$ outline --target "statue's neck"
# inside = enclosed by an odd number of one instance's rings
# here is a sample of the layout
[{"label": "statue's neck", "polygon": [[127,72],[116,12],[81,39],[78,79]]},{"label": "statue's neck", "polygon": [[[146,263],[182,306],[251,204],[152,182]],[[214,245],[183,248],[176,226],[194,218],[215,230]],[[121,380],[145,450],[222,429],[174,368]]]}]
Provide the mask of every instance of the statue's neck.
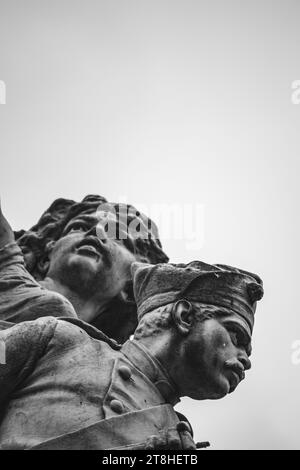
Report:
[{"label": "statue's neck", "polygon": [[107,300],[102,300],[98,297],[94,299],[95,298],[84,299],[79,295],[60,282],[49,277],[47,277],[39,283],[45,288],[49,290],[54,291],[66,297],[73,306],[77,314],[80,319],[90,323],[102,312],[106,310],[107,304]]},{"label": "statue's neck", "polygon": [[[168,375],[172,382],[175,386],[178,392],[181,391],[180,382],[181,384],[181,375],[178,371],[180,362],[178,359],[179,349],[177,346],[176,338],[175,340],[171,330],[162,335],[158,335],[154,337],[151,336],[139,339],[138,344],[147,349],[151,354],[163,367],[168,373]],[[179,396],[183,396],[183,394],[179,393]]]},{"label": "statue's neck", "polygon": [[150,350],[146,348],[142,341],[130,340],[123,345],[122,350],[123,354],[134,364],[136,368],[140,370],[157,387],[161,394],[165,399],[167,403],[171,403],[173,406],[181,400],[178,393],[178,389],[168,371],[158,359],[157,354],[157,350]]}]

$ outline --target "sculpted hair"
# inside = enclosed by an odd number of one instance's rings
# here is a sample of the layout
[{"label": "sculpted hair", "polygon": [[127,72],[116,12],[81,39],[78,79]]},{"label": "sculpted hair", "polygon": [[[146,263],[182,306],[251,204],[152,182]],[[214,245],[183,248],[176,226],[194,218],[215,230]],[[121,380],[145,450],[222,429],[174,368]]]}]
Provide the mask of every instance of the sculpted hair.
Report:
[{"label": "sculpted hair", "polygon": [[[58,198],[50,206],[42,215],[36,224],[28,230],[21,230],[15,233],[15,237],[24,254],[26,269],[38,280],[43,280],[43,275],[39,269],[39,262],[47,253],[47,244],[52,241],[57,241],[61,236],[65,227],[71,219],[81,214],[87,214],[96,212],[100,206],[103,206],[107,212],[113,212],[121,222],[124,212],[126,215],[127,226],[122,226],[123,230],[127,231],[128,238],[123,240],[125,246],[134,253],[139,261],[146,262],[153,264],[168,262],[168,257],[164,252],[160,241],[157,227],[153,221],[143,215],[132,205],[113,203],[108,202],[104,197],[97,195],[88,195],[79,203],[69,199]],[[137,225],[141,227],[141,236],[137,235],[133,240],[128,231],[129,227],[132,222],[136,222]]]},{"label": "sculpted hair", "polygon": [[[139,339],[145,337],[154,336],[160,333],[165,329],[172,327],[172,317],[171,313],[174,305],[174,303],[171,303],[154,310],[144,315],[140,321],[134,334],[134,339]],[[208,318],[212,318],[218,314],[220,314],[220,308],[212,305],[201,304],[197,304],[197,306],[192,302],[190,302],[193,308],[196,313],[196,320],[202,322]]]}]

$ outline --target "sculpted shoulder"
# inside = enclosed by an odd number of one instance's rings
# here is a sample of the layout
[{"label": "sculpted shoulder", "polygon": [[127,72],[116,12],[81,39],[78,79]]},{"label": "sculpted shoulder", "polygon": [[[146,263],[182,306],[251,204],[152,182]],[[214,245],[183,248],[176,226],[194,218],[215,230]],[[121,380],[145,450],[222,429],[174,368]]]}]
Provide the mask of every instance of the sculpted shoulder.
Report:
[{"label": "sculpted shoulder", "polygon": [[43,303],[45,303],[45,307],[47,307],[47,314],[56,317],[61,317],[78,318],[74,308],[69,300],[61,294],[43,289],[45,297],[44,299],[42,298],[39,300]]},{"label": "sculpted shoulder", "polygon": [[[5,329],[0,331],[0,340],[3,340],[6,344],[8,354],[12,354],[12,363],[15,354],[19,361],[23,356],[26,360],[30,357],[33,358],[37,358],[43,355],[45,349],[53,337],[57,324],[57,319],[53,317],[44,317],[36,320],[26,321],[15,324]],[[26,355],[28,352],[28,358]]]},{"label": "sculpted shoulder", "polygon": [[79,350],[81,354],[94,351],[94,353],[104,349],[108,349],[112,351],[114,349],[119,350],[120,346],[115,346],[116,343],[109,339],[105,340],[105,336],[100,331],[88,324],[76,318],[57,318],[55,330],[53,336],[49,345],[56,353],[63,350],[66,351],[67,349],[74,348],[74,355],[75,353],[75,348]]}]

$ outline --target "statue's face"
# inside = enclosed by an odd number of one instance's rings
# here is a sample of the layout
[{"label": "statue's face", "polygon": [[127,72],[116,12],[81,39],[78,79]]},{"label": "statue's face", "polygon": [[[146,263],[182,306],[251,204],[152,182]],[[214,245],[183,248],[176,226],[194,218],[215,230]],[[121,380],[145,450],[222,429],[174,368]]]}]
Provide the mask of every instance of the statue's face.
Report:
[{"label": "statue's face", "polygon": [[109,300],[117,295],[124,287],[126,283],[130,278],[130,266],[136,259],[132,252],[126,247],[125,242],[107,238],[102,224],[96,216],[96,212],[91,214],[81,214],[70,220],[64,229],[61,237],[54,245],[49,256],[50,262],[47,276],[63,284],[84,298],[89,298],[96,295],[100,298]]},{"label": "statue's face", "polygon": [[208,319],[202,322],[197,322],[188,336],[185,347],[185,356],[184,363],[186,388],[188,391],[187,395],[195,399],[216,399],[221,398],[235,390],[238,385],[245,377],[245,371],[252,367],[249,358],[251,351],[251,338],[248,332],[248,328],[244,321],[234,315],[229,315],[224,317]]}]

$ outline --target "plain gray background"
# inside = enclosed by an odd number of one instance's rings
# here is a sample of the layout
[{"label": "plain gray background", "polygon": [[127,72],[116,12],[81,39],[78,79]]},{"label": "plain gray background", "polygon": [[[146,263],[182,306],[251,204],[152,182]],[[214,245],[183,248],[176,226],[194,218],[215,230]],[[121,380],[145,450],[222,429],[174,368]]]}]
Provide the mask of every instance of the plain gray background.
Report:
[{"label": "plain gray background", "polygon": [[234,265],[259,273],[264,281],[266,294],[257,311],[252,361],[254,366],[235,393],[220,401],[200,402],[184,399],[178,408],[193,422],[196,440],[210,440],[215,448],[300,448],[300,367],[291,363],[292,343],[300,338],[298,266],[299,140],[300,107],[291,103],[291,83],[300,78],[299,48],[300,34],[299,21],[300,5],[298,0],[205,0],[0,0],[0,77],[7,85],[7,104],[0,106],[0,155],[1,160],[0,187],[3,208],[14,229],[29,228],[56,197],[80,198],[89,193],[102,194],[110,200],[119,200],[123,197],[133,204],[203,204],[205,208],[204,229],[205,240],[201,249],[190,251],[181,240],[164,240],[164,247],[173,262],[197,259]]}]

